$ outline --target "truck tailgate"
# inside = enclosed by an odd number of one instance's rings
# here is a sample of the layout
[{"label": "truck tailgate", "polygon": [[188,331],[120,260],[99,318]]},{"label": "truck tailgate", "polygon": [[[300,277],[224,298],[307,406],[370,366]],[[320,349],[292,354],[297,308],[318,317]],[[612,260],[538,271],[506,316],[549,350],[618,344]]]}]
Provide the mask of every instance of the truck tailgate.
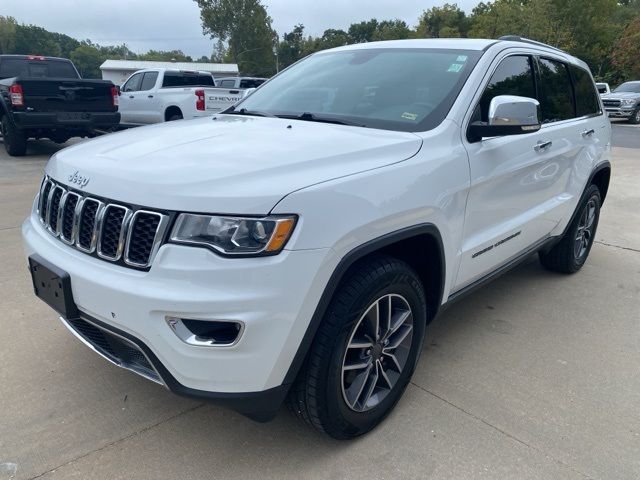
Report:
[{"label": "truck tailgate", "polygon": [[205,89],[205,101],[206,111],[212,113],[217,113],[230,107],[243,98],[245,94],[245,90],[236,89],[214,88]]},{"label": "truck tailgate", "polygon": [[113,104],[111,89],[112,82],[100,80],[82,80],[47,78],[19,78],[15,81],[20,84],[23,90],[25,107],[33,111],[42,112],[109,112],[118,110]]}]

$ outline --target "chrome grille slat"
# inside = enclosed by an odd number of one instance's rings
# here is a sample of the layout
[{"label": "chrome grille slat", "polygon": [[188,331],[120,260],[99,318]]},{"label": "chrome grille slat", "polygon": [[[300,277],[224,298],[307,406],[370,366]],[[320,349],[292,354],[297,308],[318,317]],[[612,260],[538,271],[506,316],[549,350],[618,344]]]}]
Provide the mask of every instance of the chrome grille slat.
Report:
[{"label": "chrome grille slat", "polygon": [[37,203],[37,214],[45,228],[64,243],[88,254],[97,256],[101,259],[136,268],[149,268],[163,241],[170,217],[164,214],[139,208],[134,210],[124,205],[102,201],[82,192],[69,190],[46,176],[41,186]]}]

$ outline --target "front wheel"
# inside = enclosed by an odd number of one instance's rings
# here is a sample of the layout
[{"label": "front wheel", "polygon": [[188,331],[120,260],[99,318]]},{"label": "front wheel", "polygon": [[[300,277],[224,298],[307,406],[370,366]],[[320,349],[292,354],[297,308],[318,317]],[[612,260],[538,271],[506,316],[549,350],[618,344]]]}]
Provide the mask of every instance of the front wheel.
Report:
[{"label": "front wheel", "polygon": [[413,373],[422,347],[426,325],[426,302],[423,287],[418,276],[406,263],[391,257],[379,256],[360,264],[338,288],[326,312],[304,366],[292,388],[288,401],[289,407],[295,414],[320,431],[339,439],[353,438],[370,431],[390,413],[402,395]]},{"label": "front wheel", "polygon": [[640,107],[638,107],[638,108],[632,115],[629,119],[629,123],[634,124],[640,124]]},{"label": "front wheel", "polygon": [[10,120],[6,114],[0,121],[0,127],[3,138],[5,149],[10,156],[23,156],[26,154],[27,146],[27,139],[23,132],[17,128],[15,126]]},{"label": "front wheel", "polygon": [[599,219],[601,200],[600,192],[597,186],[591,185],[587,191],[583,201],[579,206],[578,213],[570,225],[560,242],[547,252],[541,252],[539,255],[542,265],[549,270],[564,273],[574,273],[581,269],[586,261],[594,241]]}]

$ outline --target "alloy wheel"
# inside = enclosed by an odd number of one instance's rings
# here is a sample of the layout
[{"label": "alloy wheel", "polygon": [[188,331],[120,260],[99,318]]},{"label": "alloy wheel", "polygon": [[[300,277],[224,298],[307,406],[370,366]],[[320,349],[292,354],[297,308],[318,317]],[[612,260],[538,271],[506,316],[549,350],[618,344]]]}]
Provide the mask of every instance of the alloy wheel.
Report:
[{"label": "alloy wheel", "polygon": [[596,214],[596,203],[594,199],[591,199],[587,204],[581,216],[576,235],[574,245],[574,255],[577,260],[581,259],[587,252],[593,237],[593,233]]},{"label": "alloy wheel", "polygon": [[370,410],[380,404],[394,387],[406,366],[412,344],[413,330],[413,316],[410,305],[403,296],[395,294],[387,294],[371,304],[357,322],[349,340],[343,359],[341,380],[343,397],[349,408],[357,412]]}]

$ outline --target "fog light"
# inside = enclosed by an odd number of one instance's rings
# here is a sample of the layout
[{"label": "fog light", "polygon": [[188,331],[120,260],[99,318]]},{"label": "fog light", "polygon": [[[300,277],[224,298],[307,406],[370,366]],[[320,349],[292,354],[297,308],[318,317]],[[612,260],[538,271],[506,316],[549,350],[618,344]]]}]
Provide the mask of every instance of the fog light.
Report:
[{"label": "fog light", "polygon": [[215,346],[220,347],[226,347],[235,345],[239,341],[244,329],[244,323],[236,321],[216,320],[190,319],[167,316],[166,321],[175,334],[184,342],[190,345],[209,347]]}]

